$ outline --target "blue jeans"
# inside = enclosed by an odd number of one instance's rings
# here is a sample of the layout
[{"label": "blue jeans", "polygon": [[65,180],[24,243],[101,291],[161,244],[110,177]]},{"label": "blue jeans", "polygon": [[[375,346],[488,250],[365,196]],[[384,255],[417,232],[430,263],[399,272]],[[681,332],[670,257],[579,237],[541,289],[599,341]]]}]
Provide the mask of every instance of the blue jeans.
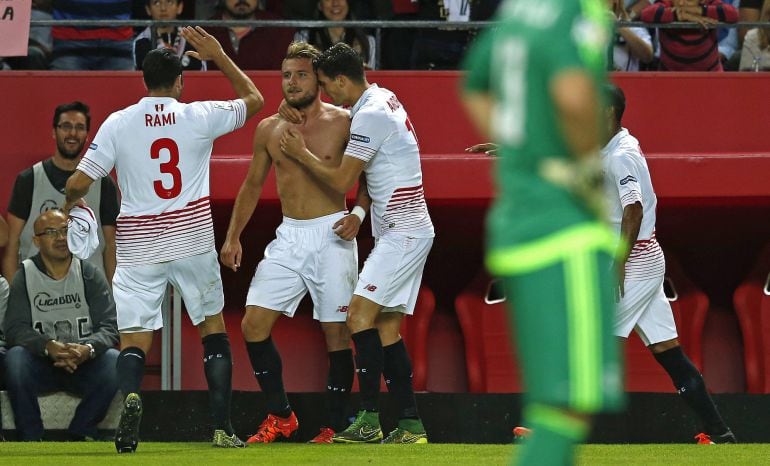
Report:
[{"label": "blue jeans", "polygon": [[53,53],[53,58],[50,64],[50,70],[76,71],[81,70],[135,70],[132,52],[132,41],[92,40],[77,41],[73,40],[54,40]]},{"label": "blue jeans", "polygon": [[15,346],[8,350],[5,361],[6,371],[6,382],[13,411],[19,439],[25,441],[37,441],[42,439],[44,430],[37,398],[39,394],[56,391],[67,391],[82,397],[67,431],[74,435],[95,437],[97,431],[97,424],[103,420],[117,391],[116,363],[119,352],[113,348],[93,360],[86,361],[72,374],[54,366],[49,359],[37,356],[20,346]]}]

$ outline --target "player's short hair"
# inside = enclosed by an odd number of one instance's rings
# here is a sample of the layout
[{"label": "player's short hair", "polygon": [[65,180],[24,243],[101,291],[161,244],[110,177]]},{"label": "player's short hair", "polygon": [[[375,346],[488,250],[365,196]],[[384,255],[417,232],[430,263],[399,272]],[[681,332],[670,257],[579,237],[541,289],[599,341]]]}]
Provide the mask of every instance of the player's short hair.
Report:
[{"label": "player's short hair", "polygon": [[322,71],[327,77],[334,78],[341,75],[346,77],[352,81],[358,83],[363,83],[365,78],[364,66],[363,61],[359,54],[351,47],[343,42],[340,42],[325,50],[312,62],[316,71]]},{"label": "player's short hair", "polygon": [[148,90],[167,89],[172,87],[177,77],[182,74],[183,67],[179,58],[176,53],[169,49],[164,48],[151,50],[146,56],[142,64],[143,78]]},{"label": "player's short hair", "polygon": [[84,114],[86,121],[86,129],[90,131],[90,123],[91,119],[89,106],[84,103],[80,101],[76,101],[68,103],[62,104],[56,107],[53,118],[53,128],[56,128],[58,126],[60,117],[62,113],[71,112],[78,112]]},{"label": "player's short hair", "polygon": [[614,84],[605,84],[605,98],[608,106],[614,109],[615,113],[616,123],[620,124],[626,107],[626,99],[623,90]]},{"label": "player's short hair", "polygon": [[295,41],[288,46],[285,59],[306,59],[315,60],[321,53],[315,46],[303,41]]}]

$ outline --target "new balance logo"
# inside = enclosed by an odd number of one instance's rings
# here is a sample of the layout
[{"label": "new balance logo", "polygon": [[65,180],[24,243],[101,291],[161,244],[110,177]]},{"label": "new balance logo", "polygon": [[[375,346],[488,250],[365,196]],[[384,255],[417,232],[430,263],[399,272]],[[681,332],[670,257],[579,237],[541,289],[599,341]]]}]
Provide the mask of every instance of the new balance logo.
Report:
[{"label": "new balance logo", "polygon": [[368,284],[363,288],[366,290],[370,292],[372,292],[376,291],[377,288],[378,287],[372,284]]},{"label": "new balance logo", "polygon": [[347,313],[348,311],[348,306],[338,306],[337,311],[338,312],[343,313]]}]

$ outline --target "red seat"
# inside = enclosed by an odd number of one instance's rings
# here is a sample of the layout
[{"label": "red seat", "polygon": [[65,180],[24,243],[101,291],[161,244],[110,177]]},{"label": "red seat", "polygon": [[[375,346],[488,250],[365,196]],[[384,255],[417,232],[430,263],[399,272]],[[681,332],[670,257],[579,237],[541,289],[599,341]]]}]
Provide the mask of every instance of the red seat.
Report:
[{"label": "red seat", "polygon": [[485,300],[491,280],[485,273],[481,273],[455,300],[455,308],[465,342],[466,365],[468,377],[468,391],[474,393],[499,393],[522,392],[520,374],[511,343],[507,313],[505,303],[486,304]]},{"label": "red seat", "polygon": [[[684,351],[698,368],[703,371],[702,335],[709,306],[708,297],[693,284],[684,274],[676,259],[667,254],[666,283],[665,287],[674,316],[681,345]],[[667,373],[657,362],[638,336],[633,331],[625,347],[626,390],[634,392],[674,392],[674,387]]]},{"label": "red seat", "polygon": [[770,393],[770,243],[761,252],[758,260],[746,279],[736,290],[733,297],[733,301],[743,337],[744,347],[744,362],[746,374],[747,392],[752,393]]}]

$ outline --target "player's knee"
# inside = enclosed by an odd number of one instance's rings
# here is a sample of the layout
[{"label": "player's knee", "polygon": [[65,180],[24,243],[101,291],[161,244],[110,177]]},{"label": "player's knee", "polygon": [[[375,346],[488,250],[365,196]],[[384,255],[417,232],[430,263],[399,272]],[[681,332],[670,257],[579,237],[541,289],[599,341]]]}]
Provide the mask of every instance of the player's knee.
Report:
[{"label": "player's knee", "polygon": [[271,332],[272,322],[267,321],[265,318],[254,312],[249,312],[248,309],[242,320],[241,325],[242,334],[247,341],[262,341],[269,337]]}]

